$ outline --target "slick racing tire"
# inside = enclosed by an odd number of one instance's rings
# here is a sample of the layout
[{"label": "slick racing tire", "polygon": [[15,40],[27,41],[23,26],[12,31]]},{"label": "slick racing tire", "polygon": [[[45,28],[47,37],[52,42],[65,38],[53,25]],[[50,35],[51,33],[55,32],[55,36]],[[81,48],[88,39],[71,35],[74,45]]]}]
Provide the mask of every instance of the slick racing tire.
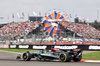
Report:
[{"label": "slick racing tire", "polygon": [[23,54],[23,60],[26,61],[30,61],[31,59],[31,54],[28,52],[24,53]]},{"label": "slick racing tire", "polygon": [[73,58],[73,61],[78,62],[82,59],[82,54],[78,56],[78,59],[77,56]]},{"label": "slick racing tire", "polygon": [[71,58],[68,53],[60,53],[59,56],[59,60],[63,62],[70,62],[71,60]]}]

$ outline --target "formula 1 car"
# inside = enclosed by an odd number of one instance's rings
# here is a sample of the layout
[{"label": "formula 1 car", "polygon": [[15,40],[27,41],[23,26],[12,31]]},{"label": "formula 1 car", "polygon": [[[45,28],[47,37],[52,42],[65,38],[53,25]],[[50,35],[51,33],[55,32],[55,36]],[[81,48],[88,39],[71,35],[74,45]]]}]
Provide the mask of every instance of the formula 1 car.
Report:
[{"label": "formula 1 car", "polygon": [[80,61],[82,58],[82,50],[81,49],[77,49],[65,50],[61,50],[57,48],[51,48],[51,50],[44,50],[37,52],[30,53],[28,50],[26,53],[23,53],[23,57],[22,55],[24,61],[30,61],[32,57],[33,58],[37,58],[37,60],[41,61],[44,60],[42,61],[50,60],[59,59],[61,61],[66,62],[70,62],[72,60],[76,62]]}]

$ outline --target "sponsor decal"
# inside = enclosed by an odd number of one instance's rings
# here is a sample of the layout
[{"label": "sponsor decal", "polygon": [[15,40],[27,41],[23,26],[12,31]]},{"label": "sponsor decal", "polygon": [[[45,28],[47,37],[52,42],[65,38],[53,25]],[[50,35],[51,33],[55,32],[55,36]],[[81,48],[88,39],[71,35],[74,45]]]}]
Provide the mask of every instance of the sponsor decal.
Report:
[{"label": "sponsor decal", "polygon": [[16,48],[16,45],[10,45],[10,48]]},{"label": "sponsor decal", "polygon": [[75,49],[79,47],[77,46],[54,46],[54,48],[65,49]]},{"label": "sponsor decal", "polygon": [[46,49],[48,47],[46,46],[33,46],[33,49]]},{"label": "sponsor decal", "polygon": [[95,49],[95,50],[99,49],[100,51],[100,46],[89,46],[89,49]]},{"label": "sponsor decal", "polygon": [[0,48],[9,48],[9,44],[0,44]]},{"label": "sponsor decal", "polygon": [[22,48],[28,49],[29,47],[29,45],[19,45],[19,48],[23,49]]}]

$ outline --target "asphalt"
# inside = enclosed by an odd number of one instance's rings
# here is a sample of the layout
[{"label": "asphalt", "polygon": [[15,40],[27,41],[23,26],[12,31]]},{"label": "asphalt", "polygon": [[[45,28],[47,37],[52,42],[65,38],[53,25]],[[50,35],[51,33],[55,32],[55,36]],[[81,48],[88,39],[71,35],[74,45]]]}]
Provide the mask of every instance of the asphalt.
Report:
[{"label": "asphalt", "polygon": [[[33,59],[30,61],[24,61],[21,59],[22,60],[17,60],[16,57],[18,54],[23,54],[20,52],[21,53],[15,52],[10,52],[4,51],[0,51],[0,66],[100,66],[100,63],[96,63],[95,61],[95,63],[85,62],[72,62],[74,61],[70,62],[66,62],[52,61],[38,61],[34,59]],[[86,51],[85,51],[86,53],[88,52]],[[84,53],[84,52],[83,51],[83,53]]]}]

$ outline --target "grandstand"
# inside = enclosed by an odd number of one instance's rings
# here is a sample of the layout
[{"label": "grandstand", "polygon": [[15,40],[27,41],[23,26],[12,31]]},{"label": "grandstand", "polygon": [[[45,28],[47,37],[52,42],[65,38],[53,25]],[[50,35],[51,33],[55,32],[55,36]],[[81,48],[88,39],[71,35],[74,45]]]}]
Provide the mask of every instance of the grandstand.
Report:
[{"label": "grandstand", "polygon": [[[61,36],[60,38],[61,35],[56,36],[58,37],[54,36],[49,36],[47,32],[44,29],[43,31],[45,20],[43,23],[39,21],[36,21],[32,22],[17,22],[15,23],[13,22],[6,25],[1,28],[0,29],[0,38],[1,36],[0,40],[1,40],[0,42],[2,43],[4,42],[4,44],[8,39],[11,43],[13,40],[13,44],[19,43],[30,44],[40,44],[49,43],[53,43],[56,38],[57,42],[63,43],[74,42],[75,40],[85,42],[99,42],[100,40],[99,41],[100,37],[100,31],[86,24],[74,23],[75,22],[60,21],[58,22],[61,27],[64,31],[63,36],[62,34],[63,38],[61,39],[60,40]],[[3,41],[5,40],[5,42]]]}]

